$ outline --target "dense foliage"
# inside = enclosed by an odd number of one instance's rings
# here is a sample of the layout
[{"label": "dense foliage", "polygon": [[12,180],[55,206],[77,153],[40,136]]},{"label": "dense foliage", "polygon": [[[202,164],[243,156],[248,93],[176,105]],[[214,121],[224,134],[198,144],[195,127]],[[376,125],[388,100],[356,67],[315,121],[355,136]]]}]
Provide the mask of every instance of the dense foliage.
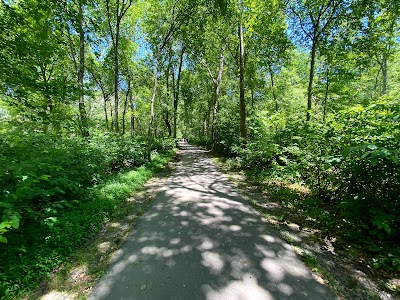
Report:
[{"label": "dense foliage", "polygon": [[323,229],[327,230],[327,234],[336,234],[343,244],[356,244],[363,250],[374,254],[374,262],[369,263],[376,268],[384,268],[395,272],[400,270],[399,250],[396,245],[400,235],[400,204],[398,198],[400,187],[399,151],[400,147],[400,106],[395,97],[384,97],[365,106],[359,105],[347,108],[330,115],[325,123],[308,123],[298,118],[289,118],[278,124],[276,118],[259,116],[258,123],[253,123],[250,129],[254,135],[245,148],[241,147],[237,137],[228,131],[220,131],[222,141],[220,150],[229,157],[228,162],[232,168],[248,170],[255,181],[259,184],[267,180],[299,184],[311,190],[310,200],[299,202],[295,199],[294,203],[300,210],[305,209],[320,221]]},{"label": "dense foliage", "polygon": [[[33,206],[34,202],[30,202],[31,206],[19,205],[17,210],[22,217],[22,226],[11,235],[7,244],[0,244],[0,249],[3,255],[0,267],[0,294],[3,299],[10,299],[36,285],[44,278],[48,277],[54,269],[67,260],[74,251],[96,235],[107,220],[113,219],[124,216],[122,209],[124,201],[139,187],[156,172],[162,169],[172,153],[170,152],[162,155],[154,154],[152,162],[135,169],[125,169],[116,174],[101,178],[96,178],[97,184],[85,188],[83,180],[79,184],[79,176],[69,180],[63,179],[70,184],[58,186],[62,188],[81,184],[79,191],[75,190],[72,198],[58,190],[59,194],[62,194],[62,200],[52,199],[44,204]],[[50,187],[53,181],[48,179],[45,183]]]},{"label": "dense foliage", "polygon": [[[228,158],[228,163],[249,173],[262,185],[267,181],[296,183],[309,191],[309,198],[293,199],[296,209],[305,210],[345,243],[366,244],[365,251],[375,252],[374,267],[400,271],[399,248],[394,244],[400,235],[399,194],[399,123],[400,67],[399,34],[400,5],[398,0],[279,0],[273,1],[237,0],[169,0],[165,1],[101,0],[21,0],[0,2],[0,232],[1,249],[22,260],[9,258],[1,271],[2,289],[9,294],[36,281],[64,260],[67,254],[98,229],[105,216],[111,213],[132,186],[115,190],[115,201],[100,192],[114,176],[120,176],[120,183],[135,182],[134,177],[147,172],[143,167],[165,150],[172,149],[180,137],[206,146]],[[47,245],[42,252],[32,249],[41,242]],[[35,268],[30,262],[33,256],[39,260]],[[138,173],[128,173],[136,167]]]}]

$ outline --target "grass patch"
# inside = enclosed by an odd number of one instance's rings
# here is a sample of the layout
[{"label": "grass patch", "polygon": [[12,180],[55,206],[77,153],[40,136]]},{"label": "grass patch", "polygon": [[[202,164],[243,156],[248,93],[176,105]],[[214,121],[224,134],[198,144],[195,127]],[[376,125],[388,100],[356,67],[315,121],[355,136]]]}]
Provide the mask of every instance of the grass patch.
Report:
[{"label": "grass patch", "polygon": [[[68,262],[73,257],[76,250],[91,241],[99,234],[100,230],[107,221],[120,219],[137,206],[138,214],[143,213],[149,204],[143,204],[127,203],[126,199],[156,173],[163,169],[174,153],[173,150],[162,154],[156,154],[151,162],[133,170],[123,170],[111,176],[101,184],[92,187],[87,190],[83,199],[74,202],[74,206],[51,222],[27,226],[22,230],[13,232],[14,236],[10,240],[9,244],[1,245],[2,261],[0,269],[0,298],[7,300],[21,297],[45,279],[50,278],[54,271],[64,263],[68,266]],[[88,262],[91,258],[83,256],[78,258],[78,265],[83,270],[67,271],[63,275],[66,280],[91,282],[84,278],[88,272],[81,271],[90,269],[93,279],[99,276],[106,260],[94,265],[79,262]],[[98,252],[107,251],[118,246],[122,241],[124,237],[117,236],[101,246],[94,246]],[[119,224],[115,224],[109,228],[110,232],[120,230]],[[48,287],[44,286],[40,288],[47,291]],[[136,218],[132,218],[133,223]],[[61,278],[60,282],[64,282]]]}]

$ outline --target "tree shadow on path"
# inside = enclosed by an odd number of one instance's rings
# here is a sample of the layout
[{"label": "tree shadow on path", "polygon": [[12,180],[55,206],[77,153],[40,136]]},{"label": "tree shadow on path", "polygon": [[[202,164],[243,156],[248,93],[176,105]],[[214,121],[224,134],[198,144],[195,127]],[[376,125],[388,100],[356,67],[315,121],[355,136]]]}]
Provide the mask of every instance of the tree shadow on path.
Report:
[{"label": "tree shadow on path", "polygon": [[259,213],[246,202],[239,192],[205,155],[204,150],[187,145],[183,149],[182,159],[178,166],[154,201],[154,204],[138,223],[135,229],[117,252],[105,274],[99,281],[90,295],[89,299],[269,299],[335,299],[333,293],[327,288],[314,280],[310,271],[300,260],[290,246],[284,242],[277,232],[269,226]]}]

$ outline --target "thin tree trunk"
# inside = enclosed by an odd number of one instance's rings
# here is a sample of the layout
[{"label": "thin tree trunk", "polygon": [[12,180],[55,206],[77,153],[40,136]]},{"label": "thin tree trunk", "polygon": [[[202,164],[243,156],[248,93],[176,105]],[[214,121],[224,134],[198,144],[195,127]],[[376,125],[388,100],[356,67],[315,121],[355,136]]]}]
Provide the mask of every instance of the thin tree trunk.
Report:
[{"label": "thin tree trunk", "polygon": [[201,136],[204,137],[206,136],[207,130],[208,129],[207,122],[207,118],[208,114],[206,113],[205,112],[203,119],[203,126],[201,128]]},{"label": "thin tree trunk", "polygon": [[[245,90],[244,83],[244,63],[245,65],[244,56],[244,47],[243,28],[242,21],[240,18],[238,31],[240,52],[239,55],[239,78],[240,100],[240,132],[243,144],[247,139],[246,116]],[[241,9],[241,0],[238,0],[239,6],[240,11]]]},{"label": "thin tree trunk", "polygon": [[376,74],[374,83],[373,90],[376,91],[378,87],[378,85],[379,75],[382,69],[382,67],[379,61],[378,60],[379,67],[380,65],[378,72]]},{"label": "thin tree trunk", "polygon": [[179,100],[180,86],[181,74],[183,62],[183,58],[185,50],[185,49],[183,46],[181,52],[180,57],[180,61],[179,66],[177,79],[176,92],[174,92],[174,103],[173,126],[174,128],[173,133],[173,137],[176,138],[177,134],[177,113]]},{"label": "thin tree trunk", "polygon": [[50,113],[52,113],[54,107],[53,102],[50,96],[49,97],[48,86],[48,77],[49,77],[50,80],[50,76],[48,76],[47,77],[47,70],[46,66],[41,65],[40,68],[40,70],[44,84],[45,89],[46,93],[45,97],[47,100],[47,107]]},{"label": "thin tree trunk", "polygon": [[314,72],[315,64],[316,48],[316,44],[315,37],[313,41],[312,40],[312,45],[310,63],[309,82],[307,92],[307,108],[306,121],[310,121],[311,116],[310,113],[312,106],[312,94],[313,84]]},{"label": "thin tree trunk", "polygon": [[158,81],[157,80],[159,64],[160,53],[158,53],[156,59],[154,73],[153,88],[150,109],[150,117],[148,129],[147,140],[147,158],[150,162],[151,161],[151,157],[152,139],[152,130],[154,119],[154,105],[156,94]]},{"label": "thin tree trunk", "polygon": [[111,20],[111,16],[110,1],[106,0],[107,18],[108,25],[114,49],[114,106],[115,104],[114,111],[114,128],[116,133],[119,133],[118,115],[119,101],[118,88],[119,90],[119,59],[118,55],[119,47],[120,27],[122,19],[132,4],[132,0],[121,0],[123,1],[117,0],[116,3],[116,24],[115,33],[113,30]]},{"label": "thin tree trunk", "polygon": [[118,115],[119,97],[118,88],[119,90],[119,60],[118,53],[119,45],[119,41],[120,21],[118,16],[117,18],[117,23],[115,35],[115,39],[114,60],[114,128],[116,133],[119,133]]},{"label": "thin tree trunk", "polygon": [[128,83],[128,87],[127,92],[125,96],[124,107],[122,119],[122,134],[120,135],[124,135],[125,133],[125,120],[127,108],[128,103],[129,95],[131,91],[131,83],[129,79]]},{"label": "thin tree trunk", "polygon": [[[172,130],[171,125],[169,119],[169,109],[168,109],[170,98],[170,94],[169,79],[170,73],[171,63],[169,63],[167,72],[166,73],[166,81],[167,99],[167,103],[166,108],[164,114],[164,119],[168,132],[170,138],[172,135]],[[172,80],[173,98],[175,98],[175,90],[174,73],[172,69]]]},{"label": "thin tree trunk", "polygon": [[103,99],[104,105],[104,109],[106,125],[107,130],[109,130],[109,121],[107,109],[107,102],[109,98],[109,95],[107,95],[103,86],[101,85],[99,85],[100,88],[102,92]]},{"label": "thin tree trunk", "polygon": [[253,113],[254,111],[254,89],[252,86],[251,91],[251,107]]},{"label": "thin tree trunk", "polygon": [[169,119],[169,112],[167,109],[165,113],[165,118],[164,120],[167,127],[168,132],[168,136],[171,137],[172,135],[172,129]]},{"label": "thin tree trunk", "polygon": [[53,102],[50,96],[46,96],[47,98],[47,105],[50,113],[52,113],[54,108]]},{"label": "thin tree trunk", "polygon": [[107,101],[104,97],[104,110],[105,116],[106,126],[107,132],[109,129],[109,123],[108,119],[107,106]]},{"label": "thin tree trunk", "polygon": [[216,150],[217,138],[217,122],[218,106],[220,90],[222,77],[224,63],[224,59],[223,48],[220,55],[220,59],[218,72],[217,77],[214,83],[215,90],[214,93],[213,110],[213,114],[212,119],[213,117],[212,124],[212,150]]},{"label": "thin tree trunk", "polygon": [[111,131],[114,131],[114,127],[113,116],[113,110],[111,100],[110,102],[110,119],[112,120],[111,125]]},{"label": "thin tree trunk", "polygon": [[385,95],[387,91],[387,60],[385,56],[382,61],[382,90],[381,95]]},{"label": "thin tree trunk", "polygon": [[84,89],[83,80],[85,69],[84,45],[84,40],[83,17],[83,7],[82,9],[83,4],[81,0],[79,1],[78,14],[79,40],[79,67],[78,74],[79,96],[79,107],[82,135],[84,138],[89,136],[87,117],[84,99]]},{"label": "thin tree trunk", "polygon": [[271,67],[269,72],[270,74],[271,83],[272,95],[274,100],[275,106],[275,110],[277,113],[279,108],[278,104],[277,97],[275,90],[275,88],[274,77],[273,72]]},{"label": "thin tree trunk", "polygon": [[130,101],[131,115],[130,132],[131,137],[134,137],[135,133],[135,114],[134,116],[135,108],[135,104],[133,102],[132,91],[130,94]]},{"label": "thin tree trunk", "polygon": [[210,122],[212,107],[212,103],[209,103],[205,118],[204,123],[205,133],[205,137],[209,137],[212,138],[212,132],[210,132]]},{"label": "thin tree trunk", "polygon": [[329,69],[327,66],[326,76],[326,80],[325,91],[323,107],[323,122],[325,122],[326,117],[327,99],[328,99],[329,87],[330,82],[329,81]]}]

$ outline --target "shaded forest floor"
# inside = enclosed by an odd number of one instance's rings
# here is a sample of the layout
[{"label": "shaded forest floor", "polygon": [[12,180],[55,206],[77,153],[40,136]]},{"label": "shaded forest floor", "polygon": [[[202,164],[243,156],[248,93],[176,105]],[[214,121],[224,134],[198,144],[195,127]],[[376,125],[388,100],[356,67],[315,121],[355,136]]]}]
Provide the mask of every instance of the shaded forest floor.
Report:
[{"label": "shaded forest floor", "polygon": [[242,190],[243,194],[252,205],[258,209],[271,224],[275,227],[302,258],[305,263],[311,268],[317,280],[327,283],[341,299],[400,299],[400,275],[392,272],[375,272],[366,262],[371,261],[371,257],[356,245],[337,243],[336,233],[322,230],[316,219],[309,216],[306,210],[299,210],[293,202],[307,198],[309,193],[308,189],[302,185],[292,184],[283,181],[263,179],[251,172],[231,169],[224,158],[213,156],[213,160],[235,185]]}]

